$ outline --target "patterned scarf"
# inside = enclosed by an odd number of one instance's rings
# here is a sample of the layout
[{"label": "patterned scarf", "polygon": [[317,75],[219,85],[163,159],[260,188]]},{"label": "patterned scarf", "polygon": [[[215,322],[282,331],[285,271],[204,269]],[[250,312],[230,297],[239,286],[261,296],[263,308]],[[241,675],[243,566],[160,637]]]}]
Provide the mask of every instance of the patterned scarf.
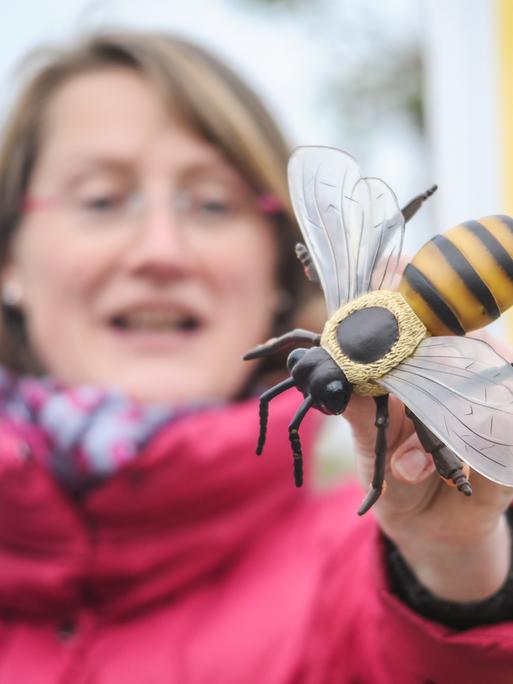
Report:
[{"label": "patterned scarf", "polygon": [[14,428],[19,437],[38,427],[45,437],[47,448],[36,450],[43,465],[51,470],[59,481],[73,493],[79,494],[113,474],[122,466],[136,457],[148,439],[152,437],[162,425],[199,409],[199,406],[177,409],[170,406],[141,404],[118,391],[103,389],[90,385],[66,387],[50,378],[26,377],[19,379],[0,367],[0,418],[4,423],[4,427],[0,426],[0,441],[5,449],[8,430]]}]

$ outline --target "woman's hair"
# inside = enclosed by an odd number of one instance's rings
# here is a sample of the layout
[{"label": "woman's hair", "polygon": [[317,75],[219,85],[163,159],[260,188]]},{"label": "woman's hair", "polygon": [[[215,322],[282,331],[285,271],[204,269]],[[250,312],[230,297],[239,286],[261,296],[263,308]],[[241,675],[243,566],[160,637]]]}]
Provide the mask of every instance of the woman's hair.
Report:
[{"label": "woman's hair", "polygon": [[[277,247],[279,251],[278,286],[283,292],[284,309],[276,314],[272,334],[279,334],[290,328],[305,296],[304,276],[294,254],[294,244],[298,237],[288,198],[285,170],[290,149],[269,114],[252,90],[229,68],[206,50],[175,36],[150,33],[114,32],[90,36],[69,49],[47,48],[33,53],[31,74],[20,94],[6,125],[0,149],[0,269],[4,268],[8,258],[11,240],[21,217],[23,202],[42,143],[48,106],[61,86],[76,76],[117,66],[133,69],[153,83],[172,115],[187,122],[188,127],[220,149],[256,193],[273,195],[284,209],[270,220],[275,222]],[[0,312],[0,362],[17,373],[40,372],[25,333],[23,314],[14,308],[2,305]]]}]

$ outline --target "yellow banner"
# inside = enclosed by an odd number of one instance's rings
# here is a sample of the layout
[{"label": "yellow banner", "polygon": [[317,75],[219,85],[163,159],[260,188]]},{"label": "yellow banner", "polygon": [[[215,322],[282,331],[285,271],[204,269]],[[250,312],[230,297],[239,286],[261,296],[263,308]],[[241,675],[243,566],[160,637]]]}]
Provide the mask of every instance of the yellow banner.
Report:
[{"label": "yellow banner", "polygon": [[[497,80],[498,100],[497,104],[499,133],[497,137],[499,141],[499,157],[501,164],[502,191],[501,204],[505,212],[513,217],[513,39],[513,0],[495,0],[496,15],[497,57]],[[505,326],[508,339],[513,343],[513,311],[511,307],[505,315]]]}]

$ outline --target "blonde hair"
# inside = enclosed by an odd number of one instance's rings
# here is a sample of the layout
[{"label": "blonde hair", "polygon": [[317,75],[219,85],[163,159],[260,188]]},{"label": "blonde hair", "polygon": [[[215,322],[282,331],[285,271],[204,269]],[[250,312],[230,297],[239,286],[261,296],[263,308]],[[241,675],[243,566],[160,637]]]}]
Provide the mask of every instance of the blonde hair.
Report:
[{"label": "blonde hair", "polygon": [[[276,224],[277,247],[279,252],[278,283],[290,305],[277,315],[272,333],[279,334],[290,326],[298,306],[304,295],[303,275],[294,255],[294,244],[298,237],[288,198],[286,179],[286,165],[289,154],[289,148],[273,120],[254,92],[226,65],[203,48],[178,37],[151,33],[116,32],[90,36],[71,48],[46,48],[33,53],[30,60],[36,66],[19,96],[7,122],[0,150],[0,268],[4,267],[8,259],[11,239],[20,220],[24,198],[43,140],[46,113],[50,102],[62,85],[81,74],[118,66],[134,69],[153,83],[173,115],[187,122],[188,127],[219,148],[257,193],[269,193],[278,199],[283,209],[273,220]],[[0,313],[0,362],[16,372],[40,372],[25,335],[23,315],[14,308],[3,306]]]}]

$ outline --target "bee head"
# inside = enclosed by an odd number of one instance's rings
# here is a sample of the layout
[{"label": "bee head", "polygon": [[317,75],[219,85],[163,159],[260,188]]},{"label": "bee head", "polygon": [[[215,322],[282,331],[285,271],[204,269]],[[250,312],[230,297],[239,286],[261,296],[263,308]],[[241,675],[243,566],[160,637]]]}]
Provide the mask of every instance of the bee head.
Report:
[{"label": "bee head", "polygon": [[340,368],[326,351],[320,347],[315,347],[310,349],[298,348],[290,353],[287,360],[287,367],[297,387],[305,396],[311,395],[314,407],[327,414],[339,414],[344,411],[349,401],[352,391],[352,386]]}]

